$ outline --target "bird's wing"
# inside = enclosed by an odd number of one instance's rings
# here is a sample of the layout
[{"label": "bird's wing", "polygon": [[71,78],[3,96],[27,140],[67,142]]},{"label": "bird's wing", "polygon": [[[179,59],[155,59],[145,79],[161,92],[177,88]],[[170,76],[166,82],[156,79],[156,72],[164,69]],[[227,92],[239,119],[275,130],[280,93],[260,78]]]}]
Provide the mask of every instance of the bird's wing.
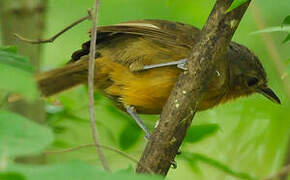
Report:
[{"label": "bird's wing", "polygon": [[[122,64],[127,65],[133,70],[140,70],[144,65],[148,65],[161,63],[178,60],[187,57],[189,50],[200,33],[199,29],[192,26],[180,23],[161,20],[140,20],[136,21],[131,21],[109,26],[98,27],[97,44],[97,51],[103,55],[109,56],[112,60]],[[90,42],[83,43],[82,49],[75,52],[72,56],[71,62],[77,61],[83,57],[88,55],[90,46]]]},{"label": "bird's wing", "polygon": [[196,38],[200,32],[200,30],[190,25],[185,24],[177,22],[173,22],[164,20],[137,20],[135,21],[130,21],[110,26],[104,26],[99,28],[99,32],[110,32],[130,34],[139,35],[152,38],[159,41],[163,41],[170,44],[177,45],[190,46]]}]

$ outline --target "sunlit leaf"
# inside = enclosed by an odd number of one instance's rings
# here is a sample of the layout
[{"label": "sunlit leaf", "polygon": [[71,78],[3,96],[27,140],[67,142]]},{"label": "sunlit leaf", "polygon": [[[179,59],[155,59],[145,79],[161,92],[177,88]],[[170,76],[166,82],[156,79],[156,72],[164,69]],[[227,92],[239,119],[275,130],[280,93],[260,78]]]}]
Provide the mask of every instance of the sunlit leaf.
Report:
[{"label": "sunlit leaf", "polygon": [[226,173],[235,177],[237,177],[243,179],[251,180],[255,180],[258,179],[253,177],[247,173],[237,171],[228,166],[227,165],[220,162],[214,159],[208,157],[204,155],[196,153],[183,152],[181,156],[190,163],[192,161],[196,162],[197,161],[202,162],[218,169]]},{"label": "sunlit leaf", "polygon": [[122,130],[121,135],[120,133],[119,145],[121,149],[126,150],[130,148],[136,144],[142,132],[140,128],[132,123],[127,123],[126,127]]},{"label": "sunlit leaf", "polygon": [[18,173],[12,172],[7,172],[3,173],[0,173],[0,180],[26,180],[26,178],[22,175]]},{"label": "sunlit leaf", "polygon": [[20,172],[24,175],[30,180],[97,180],[95,179],[104,180],[111,180],[115,179],[122,180],[162,180],[162,178],[157,176],[136,175],[129,173],[119,172],[121,173],[108,173],[86,164],[78,162],[72,162],[70,163],[53,165],[41,166],[28,166],[17,164],[11,164],[9,170]]},{"label": "sunlit leaf", "polygon": [[53,135],[50,129],[35,123],[19,115],[14,114],[10,112],[0,111],[0,157],[13,157],[23,155],[30,155],[34,153],[39,153],[53,141]]},{"label": "sunlit leaf", "polygon": [[195,143],[204,139],[205,138],[210,136],[214,134],[219,130],[219,126],[216,124],[206,124],[204,125],[200,125],[192,126],[188,131],[186,136],[185,141],[191,143]]},{"label": "sunlit leaf", "polygon": [[249,0],[234,0],[230,7],[227,11],[228,12],[229,12],[236,8],[240,6]]}]

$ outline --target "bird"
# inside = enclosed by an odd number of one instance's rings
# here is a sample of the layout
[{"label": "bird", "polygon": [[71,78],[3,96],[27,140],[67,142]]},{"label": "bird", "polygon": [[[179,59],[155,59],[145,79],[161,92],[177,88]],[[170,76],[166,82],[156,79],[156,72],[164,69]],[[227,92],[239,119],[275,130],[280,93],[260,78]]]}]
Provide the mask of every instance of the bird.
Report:
[{"label": "bird", "polygon": [[[185,66],[187,59],[201,32],[201,30],[191,25],[164,20],[134,20],[113,25],[97,27],[97,34],[95,58],[95,73],[94,75],[95,89],[111,100],[120,109],[128,113],[138,124],[144,130],[146,139],[150,137],[150,132],[139,117],[138,114],[160,114],[168,98],[173,87],[181,73],[187,70]],[[281,104],[280,99],[268,85],[268,81],[266,72],[257,56],[245,46],[235,42],[230,42],[225,58],[217,63],[214,70],[215,72],[210,81],[203,98],[197,107],[197,111],[203,111],[237,98],[257,93],[261,94],[277,104]],[[81,49],[73,53],[70,60],[66,66],[37,74],[36,77],[39,89],[44,97],[52,96],[59,93],[82,84],[87,84],[89,54],[90,48],[90,40],[83,44]]]}]

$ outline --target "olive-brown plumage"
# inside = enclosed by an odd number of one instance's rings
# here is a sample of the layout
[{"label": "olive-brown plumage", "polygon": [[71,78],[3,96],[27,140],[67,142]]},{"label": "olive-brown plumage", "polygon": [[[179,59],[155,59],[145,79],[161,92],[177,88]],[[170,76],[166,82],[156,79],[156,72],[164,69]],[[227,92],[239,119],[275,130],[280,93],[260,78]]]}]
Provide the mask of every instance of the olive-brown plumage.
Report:
[{"label": "olive-brown plumage", "polygon": [[[111,26],[106,26],[98,28],[98,34],[95,67],[95,81],[96,89],[115,102],[118,107],[123,110],[128,106],[134,107],[138,113],[149,114],[159,114],[169,95],[171,90],[177,79],[180,73],[184,71],[176,66],[161,67],[143,70],[144,66],[169,62],[176,61],[187,58],[195,42],[199,35],[200,30],[192,26],[180,23],[160,20],[143,20],[141,21],[132,21]],[[197,110],[204,110],[226,101],[257,92],[261,93],[275,102],[280,103],[279,99],[267,86],[267,81],[266,74],[258,58],[249,50],[244,46],[232,42],[228,50],[227,57],[216,65],[215,74],[212,78],[204,97]],[[87,73],[89,46],[89,41],[83,45],[81,50],[75,52],[67,66],[37,75],[38,84],[44,96],[50,96],[80,84],[87,84]]]}]

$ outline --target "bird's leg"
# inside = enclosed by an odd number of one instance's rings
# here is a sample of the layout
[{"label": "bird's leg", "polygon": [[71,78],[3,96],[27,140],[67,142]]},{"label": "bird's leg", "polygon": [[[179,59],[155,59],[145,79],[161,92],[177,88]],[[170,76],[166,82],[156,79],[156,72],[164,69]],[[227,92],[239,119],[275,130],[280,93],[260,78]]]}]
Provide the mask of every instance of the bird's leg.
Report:
[{"label": "bird's leg", "polygon": [[150,132],[145,125],[142,120],[141,120],[136,112],[134,107],[132,106],[127,106],[126,109],[128,113],[136,122],[139,126],[145,133],[146,134],[145,137],[147,140],[149,139],[151,134],[150,133]]},{"label": "bird's leg", "polygon": [[148,65],[144,66],[142,70],[146,70],[156,68],[170,66],[175,66],[175,65],[179,68],[185,70],[187,69],[184,66],[187,60],[188,59],[180,59],[182,60],[175,61],[164,63],[156,64]]},{"label": "bird's leg", "polygon": [[[127,106],[126,109],[128,113],[137,123],[145,133],[146,134],[145,137],[148,141],[149,139],[151,134],[150,132],[145,125],[142,120],[141,120],[136,112],[134,107],[132,106]],[[177,163],[173,160],[171,163],[172,166],[175,170],[177,167]]]}]

